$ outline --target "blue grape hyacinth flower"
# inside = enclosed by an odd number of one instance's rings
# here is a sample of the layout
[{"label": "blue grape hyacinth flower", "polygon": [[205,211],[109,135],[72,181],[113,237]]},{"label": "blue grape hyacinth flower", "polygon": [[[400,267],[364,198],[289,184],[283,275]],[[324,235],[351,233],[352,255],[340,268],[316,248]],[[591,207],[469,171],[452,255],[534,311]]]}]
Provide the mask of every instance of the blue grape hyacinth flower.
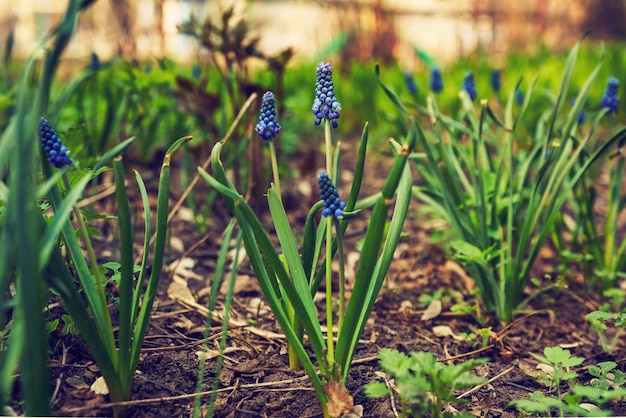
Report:
[{"label": "blue grape hyacinth flower", "polygon": [[39,137],[42,147],[46,154],[48,162],[54,165],[55,167],[60,168],[66,165],[71,165],[72,161],[69,156],[69,149],[63,145],[61,140],[56,132],[45,118],[41,117],[39,124]]},{"label": "blue grape hyacinth flower", "polygon": [[[578,125],[581,125],[585,123],[586,119],[586,114],[584,110],[584,105],[585,107],[588,103],[588,99],[584,102],[583,108],[578,115],[577,120]],[[576,97],[573,97],[570,101],[570,105],[573,107],[576,101]]]},{"label": "blue grape hyacinth flower", "polygon": [[437,93],[441,92],[443,89],[444,85],[442,75],[440,70],[437,66],[431,69],[430,89],[431,87],[432,92]]},{"label": "blue grape hyacinth flower", "polygon": [[500,92],[502,85],[501,71],[498,69],[493,68],[491,72],[490,81],[491,86],[495,93],[497,94]]},{"label": "blue grape hyacinth flower", "polygon": [[600,101],[600,107],[609,109],[608,114],[615,113],[616,115],[618,111],[619,99],[617,94],[619,86],[619,81],[615,76],[611,76],[608,81],[606,89]]},{"label": "blue grape hyacinth flower", "polygon": [[262,102],[259,116],[259,120],[255,128],[260,137],[264,140],[271,140],[280,132],[281,126],[277,120],[276,115],[274,94],[270,91],[268,91],[263,95]]},{"label": "blue grape hyacinth flower", "polygon": [[516,104],[520,106],[524,103],[525,98],[525,94],[521,87],[519,87],[515,90],[515,94],[514,99]]},{"label": "blue grape hyacinth flower", "polygon": [[405,73],[404,71],[404,76],[406,84],[408,90],[412,95],[416,95],[418,93],[419,89],[417,84],[414,79],[413,75],[410,71],[406,71]]},{"label": "blue grape hyacinth flower", "polygon": [[99,69],[101,64],[100,65],[100,60],[98,56],[95,52],[92,52],[91,55],[90,60],[90,64],[89,68],[95,71]]},{"label": "blue grape hyacinth flower", "polygon": [[337,189],[328,175],[325,171],[321,171],[318,177],[318,181],[321,198],[324,202],[324,208],[321,214],[325,217],[331,216],[341,220],[344,214],[343,210],[346,206],[345,202],[341,201]]},{"label": "blue grape hyacinth flower", "polygon": [[474,101],[477,95],[477,94],[474,75],[472,71],[468,71],[465,75],[464,78],[462,88],[469,96],[472,101]]},{"label": "blue grape hyacinth flower", "polygon": [[192,79],[196,80],[200,79],[200,78],[202,74],[202,67],[200,63],[198,62],[197,62],[193,65],[191,73]]},{"label": "blue grape hyacinth flower", "polygon": [[332,128],[337,128],[338,124],[336,120],[340,117],[341,104],[337,100],[335,96],[334,85],[332,77],[332,69],[329,63],[320,62],[317,67],[316,74],[315,98],[312,107],[312,113],[316,116],[315,123],[317,126],[325,119],[331,122]]}]

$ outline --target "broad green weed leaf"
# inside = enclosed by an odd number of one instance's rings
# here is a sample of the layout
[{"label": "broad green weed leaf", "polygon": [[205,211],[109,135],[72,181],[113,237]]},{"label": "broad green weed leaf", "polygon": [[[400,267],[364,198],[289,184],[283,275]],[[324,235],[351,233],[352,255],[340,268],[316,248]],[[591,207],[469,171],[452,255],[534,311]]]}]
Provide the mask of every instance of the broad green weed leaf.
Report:
[{"label": "broad green weed leaf", "polygon": [[465,260],[470,260],[482,258],[482,251],[477,247],[465,241],[461,240],[454,240],[450,242],[451,247],[456,251],[456,256]]},{"label": "broad green weed leaf", "polygon": [[385,396],[389,394],[389,390],[386,385],[382,382],[372,382],[364,385],[365,394],[370,398],[379,398]]}]

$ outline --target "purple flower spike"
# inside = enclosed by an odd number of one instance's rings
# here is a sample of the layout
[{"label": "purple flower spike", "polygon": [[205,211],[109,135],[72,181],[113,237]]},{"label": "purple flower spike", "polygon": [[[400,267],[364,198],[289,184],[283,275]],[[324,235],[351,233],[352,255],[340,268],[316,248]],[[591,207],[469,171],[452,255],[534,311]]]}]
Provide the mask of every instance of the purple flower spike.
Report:
[{"label": "purple flower spike", "polygon": [[437,67],[435,67],[431,69],[431,77],[430,86],[433,93],[440,93],[443,89],[444,85],[442,75],[440,69]]},{"label": "purple flower spike", "polygon": [[600,107],[609,109],[608,114],[614,113],[617,114],[619,102],[619,98],[617,94],[619,86],[619,81],[615,76],[611,76],[608,81],[607,87],[605,92],[600,101]]},{"label": "purple flower spike", "polygon": [[62,141],[56,132],[45,118],[41,117],[39,124],[39,137],[42,147],[46,154],[49,163],[54,165],[56,168],[60,168],[66,165],[71,165],[72,161],[69,156],[69,151],[67,147],[63,146]]},{"label": "purple flower spike", "polygon": [[477,94],[474,75],[472,71],[468,71],[465,75],[463,82],[462,88],[469,96],[472,101],[474,101],[477,95]]},{"label": "purple flower spike", "polygon": [[344,214],[343,210],[346,206],[345,202],[341,201],[339,195],[335,186],[325,171],[321,171],[318,177],[318,181],[321,198],[324,202],[324,208],[321,215],[325,217],[331,216],[341,220]]},{"label": "purple flower spike", "polygon": [[270,91],[268,91],[263,95],[262,102],[260,111],[259,120],[255,128],[260,137],[264,140],[271,140],[280,132],[281,126],[278,122],[276,117],[275,102],[274,94]]},{"label": "purple flower spike", "polygon": [[316,73],[317,77],[315,91],[315,98],[312,107],[312,113],[316,116],[315,123],[317,126],[325,119],[331,122],[332,128],[337,128],[338,124],[336,120],[340,117],[341,104],[337,100],[335,96],[334,87],[332,76],[332,70],[329,63],[320,62],[317,68]]}]

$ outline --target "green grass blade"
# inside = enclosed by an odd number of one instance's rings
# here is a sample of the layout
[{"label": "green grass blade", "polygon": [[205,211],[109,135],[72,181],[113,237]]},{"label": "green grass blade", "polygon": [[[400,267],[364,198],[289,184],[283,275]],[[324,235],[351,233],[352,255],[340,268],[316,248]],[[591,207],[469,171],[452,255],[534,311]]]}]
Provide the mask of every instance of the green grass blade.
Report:
[{"label": "green grass blade", "polygon": [[57,291],[62,298],[65,306],[78,328],[81,336],[87,345],[91,354],[114,397],[121,387],[120,379],[115,365],[116,359],[112,358],[107,350],[107,342],[101,334],[88,311],[85,307],[83,299],[76,286],[75,282],[66,265],[63,256],[57,246],[52,253],[47,268],[44,273],[45,280],[51,288]]},{"label": "green grass blade", "polygon": [[[244,243],[248,257],[257,277],[258,282],[268,303],[287,339],[291,347],[297,355],[300,362],[310,379],[323,408],[327,398],[323,388],[322,382],[317,373],[311,359],[306,351],[298,334],[292,325],[288,313],[285,309],[283,304],[280,300],[280,290],[277,289],[270,283],[276,280],[272,271],[268,272],[264,262],[264,257],[258,249],[262,247],[256,242],[257,233],[253,230],[252,225],[247,222],[245,216],[241,211],[241,205],[235,205],[235,215],[239,221],[239,224],[244,236]],[[323,359],[323,353],[319,357],[316,353],[317,358]],[[205,179],[211,176],[205,173]]]},{"label": "green grass blade", "polygon": [[[410,153],[415,144],[417,132],[416,125],[413,123],[413,128],[409,132],[405,143],[395,158],[388,177],[383,186],[381,195],[376,202],[369,221],[352,294],[347,308],[343,327],[339,331],[336,352],[336,360],[342,366],[344,375],[346,374],[352,354],[359,337],[359,331],[361,324],[360,318],[364,318],[368,307],[369,298],[375,298],[373,291],[376,285],[373,281],[373,274],[384,241],[383,237],[388,210],[402,177],[406,175],[405,167]],[[411,197],[411,188],[409,184],[407,199]]]},{"label": "green grass blade", "polygon": [[149,259],[150,237],[152,236],[151,221],[151,212],[148,195],[143,179],[138,171],[134,171],[136,181],[139,188],[141,198],[143,207],[144,219],[144,235],[143,254],[139,274],[135,286],[132,309],[131,310],[132,315],[130,323],[134,324],[136,320],[136,316],[139,310],[139,305],[143,287],[144,280],[148,265]]},{"label": "green grass blade", "polygon": [[[228,335],[229,320],[231,307],[238,270],[238,262],[242,244],[242,232],[239,230],[235,242],[235,252],[233,262],[233,267],[230,273],[227,290],[224,299],[224,318],[222,322],[222,335],[220,339],[218,363],[215,368],[215,374],[213,382],[213,390],[208,405],[207,417],[213,417],[213,410],[217,396],[224,356],[224,352]],[[215,307],[219,290],[219,286],[223,272],[229,245],[231,233],[225,233],[225,245],[222,246],[224,250],[220,252],[220,256],[224,255],[223,259],[218,261],[216,265],[214,280],[211,287],[212,291],[209,303],[209,312],[212,312]],[[198,397],[194,406],[194,411],[195,417],[199,417],[201,409],[200,406],[200,397]],[[235,223],[233,218],[227,227],[232,231]],[[199,379],[197,390],[199,393],[202,389],[202,380]],[[209,313],[207,321],[210,322],[211,315]],[[218,268],[220,273],[218,278]]]},{"label": "green grass blade", "polygon": [[321,245],[318,248],[316,237],[315,215],[323,208],[323,201],[319,200],[310,210],[305,221],[302,249],[301,261],[309,283],[315,273],[314,269],[317,264],[318,256],[320,251]]},{"label": "green grass blade", "polygon": [[[300,256],[289,223],[287,216],[281,201],[273,186],[268,192],[268,200],[270,211],[281,246],[283,254],[287,262],[292,277],[295,290],[295,295],[290,295],[290,302],[295,303],[291,298],[294,296],[301,300],[302,310],[296,309],[296,314],[304,324],[309,323],[313,325],[312,329],[306,329],[312,342],[317,340],[322,341],[323,337],[321,329],[318,322],[316,309],[310,296],[309,285],[306,274],[300,260]],[[308,321],[302,320],[304,315],[308,317]]]},{"label": "green grass blade", "polygon": [[[374,269],[367,289],[364,295],[352,293],[351,302],[362,303],[361,309],[354,309],[355,314],[350,319],[356,321],[348,326],[346,314],[346,321],[338,337],[337,348],[337,361],[344,366],[342,370],[342,377],[345,384],[353,357],[367,320],[370,314],[391,262],[400,237],[412,195],[412,178],[409,166],[405,164],[399,186],[396,203],[387,236],[382,249],[381,255]],[[354,304],[350,303],[348,310]]]},{"label": "green grass blade", "polygon": [[[157,290],[163,264],[164,253],[166,241],[169,207],[170,173],[170,166],[173,155],[187,142],[192,139],[189,135],[178,139],[167,150],[162,163],[161,172],[158,189],[157,202],[156,235],[152,261],[152,269],[146,290],[142,301],[142,305],[137,319],[130,356],[131,364],[128,371],[133,374],[136,369],[141,349],[145,335]],[[132,381],[132,374],[125,378]]]},{"label": "green grass blade", "polygon": [[[120,262],[119,309],[118,354],[118,375],[127,376],[130,363],[129,359],[132,335],[134,325],[131,321],[133,316],[132,309],[133,289],[134,291],[133,255],[134,231],[132,227],[130,206],[126,189],[124,168],[121,157],[114,159],[115,185],[120,246]],[[130,390],[131,378],[129,382],[122,378],[122,394],[126,400],[126,392],[130,397]]]}]

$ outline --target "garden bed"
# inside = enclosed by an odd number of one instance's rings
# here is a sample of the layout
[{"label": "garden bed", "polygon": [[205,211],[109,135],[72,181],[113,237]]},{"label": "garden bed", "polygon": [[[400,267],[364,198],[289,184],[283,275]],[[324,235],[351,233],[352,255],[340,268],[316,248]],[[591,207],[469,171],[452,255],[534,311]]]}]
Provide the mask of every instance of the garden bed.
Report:
[{"label": "garden bed", "polygon": [[[419,204],[414,200],[404,228],[405,236],[400,243],[386,281],[361,339],[347,383],[356,405],[362,405],[364,417],[396,417],[401,408],[398,398],[367,399],[362,388],[366,383],[383,380],[376,354],[384,347],[406,352],[423,350],[432,353],[442,362],[449,363],[475,358],[488,358],[489,362],[476,368],[475,372],[489,380],[488,384],[458,394],[469,402],[459,409],[477,416],[512,417],[520,415],[518,410],[508,404],[512,400],[523,399],[536,389],[550,395],[554,388],[547,388],[528,374],[539,364],[529,353],[541,353],[545,347],[562,346],[586,361],[576,369],[581,384],[588,384],[592,377],[587,372],[587,366],[613,359],[623,371],[626,349],[622,340],[611,355],[604,352],[584,316],[602,304],[588,293],[575,265],[565,279],[570,287],[554,289],[535,298],[505,327],[491,315],[480,312],[473,282],[456,262],[447,259],[440,246],[429,243],[429,236],[443,225],[428,223],[419,213]],[[134,382],[128,415],[137,417],[188,416],[193,406],[199,367],[198,351],[208,352],[201,398],[204,412],[214,380],[221,326],[219,313],[214,315],[205,350],[206,306],[221,233],[227,223],[227,212],[219,200],[205,236],[185,216],[185,209],[174,219],[171,235],[174,239],[168,264],[170,268],[163,275]],[[321,411],[315,394],[305,374],[290,370],[286,350],[286,340],[277,326],[251,271],[244,267],[237,278],[223,368],[219,378],[219,392],[215,405],[215,417],[260,416],[283,417],[321,417]],[[108,396],[95,394],[89,387],[100,374],[80,338],[61,334],[60,330],[51,334],[54,409],[59,415],[86,416],[110,415],[112,411]],[[290,180],[284,187],[289,216],[296,220],[304,218],[313,197],[301,195],[299,184],[310,181],[304,178]],[[363,235],[365,215],[351,223],[347,238],[348,284],[358,255],[351,250]],[[546,245],[533,271],[534,277],[559,276],[556,254]],[[422,320],[427,304],[424,298],[442,289],[443,310],[432,319]],[[381,180],[376,173],[388,171],[378,163],[367,172],[364,184],[375,190]],[[486,327],[492,330],[485,345],[478,336],[470,341],[468,335]],[[107,230],[97,250],[102,255],[112,254]],[[452,304],[476,307],[475,314],[450,312]],[[610,407],[614,415],[626,415],[626,405]],[[98,205],[104,212],[112,210],[111,201],[103,200]],[[60,317],[64,309],[59,305],[51,309],[53,319]],[[216,313],[222,308],[223,293]],[[318,308],[323,311],[322,296]]]}]

